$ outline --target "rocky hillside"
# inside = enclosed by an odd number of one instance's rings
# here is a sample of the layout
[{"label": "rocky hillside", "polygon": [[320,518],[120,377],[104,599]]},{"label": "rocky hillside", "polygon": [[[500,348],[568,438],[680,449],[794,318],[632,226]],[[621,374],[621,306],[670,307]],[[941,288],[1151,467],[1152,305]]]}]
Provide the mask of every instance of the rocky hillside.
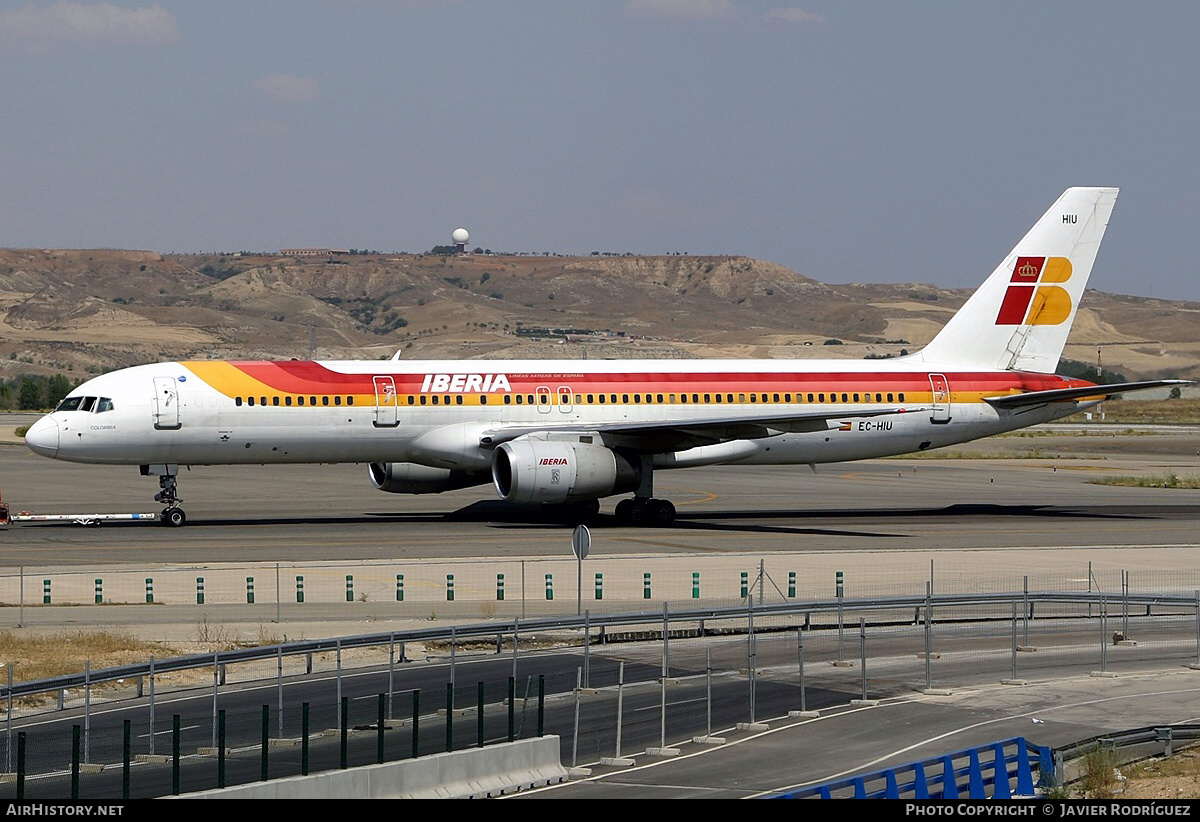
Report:
[{"label": "rocky hillside", "polygon": [[[143,250],[0,250],[0,378],[22,373],[94,373],[135,363],[182,358],[389,357],[401,348],[405,357],[699,357],[885,356],[916,349],[928,341],[969,293],[921,285],[826,285],[775,264],[740,257],[580,257],[395,255],[341,255],[316,257],[163,255]],[[1099,346],[1104,365],[1134,376],[1200,376],[1200,304],[1089,293],[1075,325],[1066,356],[1094,364]]]}]

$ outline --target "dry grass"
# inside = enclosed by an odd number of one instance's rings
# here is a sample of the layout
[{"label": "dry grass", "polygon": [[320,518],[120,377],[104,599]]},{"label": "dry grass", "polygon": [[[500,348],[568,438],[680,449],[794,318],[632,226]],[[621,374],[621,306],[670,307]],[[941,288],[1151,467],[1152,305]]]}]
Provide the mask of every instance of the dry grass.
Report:
[{"label": "dry grass", "polygon": [[1089,484],[1147,488],[1200,489],[1200,476],[1179,476],[1173,473],[1164,475],[1130,476],[1107,476],[1088,480]]},{"label": "dry grass", "polygon": [[30,681],[81,672],[89,662],[93,670],[146,661],[151,657],[164,658],[178,655],[177,650],[166,644],[142,640],[127,634],[108,632],[62,632],[44,635],[24,635],[5,630],[0,632],[0,663],[13,666],[14,681]]},{"label": "dry grass", "polygon": [[[1113,424],[1200,424],[1200,399],[1179,399],[1171,400],[1112,400],[1104,402],[1100,407],[1104,413],[1104,419],[1100,420],[1096,409],[1089,409],[1094,416],[1092,421],[1096,423]],[[1067,418],[1063,422],[1085,422],[1082,412]]]}]

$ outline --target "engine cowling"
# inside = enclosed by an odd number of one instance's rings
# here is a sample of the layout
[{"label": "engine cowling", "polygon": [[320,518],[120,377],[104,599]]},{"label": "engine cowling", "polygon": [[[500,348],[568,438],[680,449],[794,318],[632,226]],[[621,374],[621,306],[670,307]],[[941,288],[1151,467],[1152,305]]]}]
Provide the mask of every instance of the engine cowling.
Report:
[{"label": "engine cowling", "polygon": [[620,453],[601,445],[569,441],[516,440],[499,445],[495,450],[492,463],[492,476],[496,490],[502,499],[509,502],[554,504],[599,498],[636,489],[639,483],[639,471],[636,464]]},{"label": "engine cowling", "polygon": [[376,489],[391,493],[424,494],[437,493],[485,484],[490,477],[485,473],[472,473],[459,470],[432,467],[411,463],[370,463],[368,467],[370,482]]}]

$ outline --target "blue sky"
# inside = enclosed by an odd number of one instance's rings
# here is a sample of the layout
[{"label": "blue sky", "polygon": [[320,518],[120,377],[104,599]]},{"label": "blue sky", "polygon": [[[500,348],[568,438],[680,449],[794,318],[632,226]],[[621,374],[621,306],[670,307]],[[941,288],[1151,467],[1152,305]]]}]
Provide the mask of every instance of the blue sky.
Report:
[{"label": "blue sky", "polygon": [[1071,185],[1117,185],[1123,189],[1093,276],[1093,286],[1121,293],[1200,300],[1194,262],[1200,217],[1198,4],[1181,2],[826,2],[779,0],[233,0],[0,2],[0,245],[15,247],[127,247],[179,252],[324,246],[420,251],[448,241],[452,228],[466,226],[475,245],[506,251],[742,254],[777,262],[826,282],[928,282],[947,287],[974,287],[1062,190]]}]

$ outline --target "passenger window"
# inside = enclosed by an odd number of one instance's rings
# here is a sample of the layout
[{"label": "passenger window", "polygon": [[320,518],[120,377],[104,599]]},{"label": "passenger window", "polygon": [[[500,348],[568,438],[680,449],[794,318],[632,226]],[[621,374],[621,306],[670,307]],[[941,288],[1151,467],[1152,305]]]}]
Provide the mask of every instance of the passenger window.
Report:
[{"label": "passenger window", "polygon": [[420,398],[420,404],[422,405],[426,405],[427,403],[427,396],[423,394]]},{"label": "passenger window", "polygon": [[240,407],[242,404],[242,398],[240,397],[236,397],[235,400],[235,406]]},{"label": "passenger window", "polygon": [[293,399],[291,396],[287,396],[286,398],[285,396],[285,405],[290,407],[293,403]]},{"label": "passenger window", "polygon": [[523,395],[516,395],[516,403],[519,404],[523,404]]},{"label": "passenger window", "polygon": [[888,402],[892,402],[894,401],[894,397],[893,393],[888,393],[887,396],[887,400]]},{"label": "passenger window", "polygon": [[704,393],[704,402],[706,403],[710,403],[711,401],[711,395],[706,393],[705,395]]},{"label": "passenger window", "polygon": [[[415,397],[412,395],[408,395],[407,399],[408,403],[410,406],[415,404]],[[303,402],[300,403],[303,404]],[[302,397],[301,400],[303,399]]]},{"label": "passenger window", "polygon": [[488,399],[487,395],[480,395],[479,397],[479,401],[481,405],[487,404]]},{"label": "passenger window", "polygon": [[634,393],[633,398],[635,404],[641,402],[641,395],[639,394],[635,394]]},{"label": "passenger window", "polygon": [[623,394],[622,397],[622,403],[624,404],[628,404],[629,402],[629,395],[627,394]]},{"label": "passenger window", "polygon": [[512,403],[512,399],[511,395],[505,393],[504,398],[504,404],[510,404]]},{"label": "passenger window", "polygon": [[328,406],[329,404],[329,397],[328,395],[324,395],[321,399],[322,399],[322,405],[324,406]]},{"label": "passenger window", "polygon": [[340,396],[335,396],[334,399],[334,404],[339,407],[342,403],[342,397]]},{"label": "passenger window", "polygon": [[715,396],[715,400],[718,404],[722,402],[722,395],[720,394],[716,394]]},{"label": "passenger window", "polygon": [[859,402],[860,398],[860,397],[859,393],[854,393],[853,396],[853,401],[855,402]]},{"label": "passenger window", "polygon": [[904,393],[900,393],[898,396],[898,401],[902,403],[905,401],[905,397]]},{"label": "passenger window", "polygon": [[434,405],[438,405],[439,403],[439,398],[437,395],[433,395],[432,398],[432,404]]},{"label": "passenger window", "polygon": [[260,404],[264,406],[268,405],[267,404],[267,399],[264,395],[263,397],[260,397]]},{"label": "passenger window", "polygon": [[462,405],[463,403],[463,396],[461,395],[457,395],[456,398],[456,404],[458,405]]},{"label": "passenger window", "polygon": [[279,406],[280,404],[280,399],[277,395],[272,398],[272,405],[275,406]]},{"label": "passenger window", "polygon": [[594,395],[592,394],[588,394],[587,397],[587,403],[589,404],[593,404],[594,399]]},{"label": "passenger window", "polygon": [[[297,403],[300,407],[305,405],[305,397],[303,396],[299,396],[295,399],[297,399]],[[411,401],[411,396],[410,399]]]},{"label": "passenger window", "polygon": [[346,399],[346,404],[348,405],[352,405],[354,404],[354,400],[353,396],[348,396]]},{"label": "passenger window", "polygon": [[315,396],[310,396],[310,405],[314,405],[313,406],[317,405],[317,400]]},{"label": "passenger window", "polygon": [[255,397],[251,396],[247,398],[248,402],[248,405],[252,407],[253,406],[255,405]]}]

